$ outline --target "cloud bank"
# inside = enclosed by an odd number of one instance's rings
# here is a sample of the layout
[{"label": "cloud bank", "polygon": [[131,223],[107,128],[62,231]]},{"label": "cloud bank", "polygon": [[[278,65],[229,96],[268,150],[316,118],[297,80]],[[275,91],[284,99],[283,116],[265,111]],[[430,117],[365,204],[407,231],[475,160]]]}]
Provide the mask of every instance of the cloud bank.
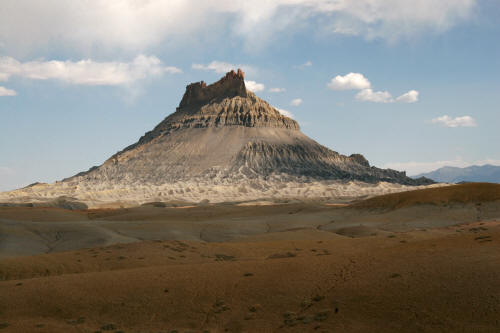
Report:
[{"label": "cloud bank", "polygon": [[446,115],[432,119],[432,123],[439,124],[445,127],[455,128],[458,127],[477,127],[477,123],[475,119],[470,116],[465,116],[453,118],[447,115]]},{"label": "cloud bank", "polygon": [[0,96],[16,96],[17,94],[18,93],[14,90],[9,89],[2,86],[0,86]]},{"label": "cloud bank", "polygon": [[4,51],[28,53],[55,45],[88,50],[113,49],[135,50],[140,52],[167,42],[188,40],[193,37],[202,40],[204,33],[211,36],[224,30],[231,31],[229,37],[243,40],[246,45],[253,46],[268,42],[277,34],[293,33],[305,28],[310,28],[323,34],[361,36],[368,39],[380,38],[391,41],[412,37],[421,33],[439,33],[447,30],[472,16],[478,0],[424,0],[412,1],[390,0],[253,0],[218,0],[208,1],[180,0],[176,1],[162,0],[139,1],[133,0],[74,0],[70,1],[48,0],[43,1],[21,0],[3,0],[0,15],[0,40],[3,44]]},{"label": "cloud bank", "polygon": [[114,61],[110,62],[97,62],[90,59],[75,62],[71,61],[60,61],[56,60],[48,61],[37,61],[21,62],[11,57],[0,57],[0,76],[6,79],[15,76],[35,80],[59,80],[70,84],[85,85],[127,85],[139,80],[161,75],[165,73],[181,73],[182,71],[178,68],[170,66],[164,66],[160,60],[154,56],[148,56],[140,54],[132,61],[127,63]]},{"label": "cloud bank", "polygon": [[300,98],[295,98],[297,99],[293,99],[290,103],[291,106],[298,106],[302,104],[303,100]]}]

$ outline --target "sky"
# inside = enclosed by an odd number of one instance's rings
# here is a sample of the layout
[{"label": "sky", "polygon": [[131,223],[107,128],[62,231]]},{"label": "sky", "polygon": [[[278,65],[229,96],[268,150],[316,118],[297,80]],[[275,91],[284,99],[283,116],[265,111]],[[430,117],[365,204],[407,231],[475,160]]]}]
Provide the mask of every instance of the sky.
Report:
[{"label": "sky", "polygon": [[0,4],[0,191],[15,189],[36,182],[54,182],[100,164],[116,152],[131,144],[174,111],[181,99],[187,84],[198,81],[215,82],[229,70],[240,67],[244,70],[247,88],[299,122],[303,132],[320,143],[342,154],[362,153],[374,166],[407,171],[410,176],[448,165],[462,167],[475,164],[500,164],[500,22],[500,1],[496,0],[217,0],[205,1],[183,0],[2,0]]}]

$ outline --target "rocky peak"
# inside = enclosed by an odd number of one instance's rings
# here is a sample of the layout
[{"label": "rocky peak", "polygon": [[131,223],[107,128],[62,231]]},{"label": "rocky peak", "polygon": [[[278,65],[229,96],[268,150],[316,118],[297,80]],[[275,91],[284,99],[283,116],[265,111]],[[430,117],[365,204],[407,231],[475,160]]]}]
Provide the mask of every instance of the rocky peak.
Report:
[{"label": "rocky peak", "polygon": [[209,127],[234,126],[259,127],[277,127],[298,130],[299,126],[294,120],[284,116],[276,109],[250,91],[246,90],[243,71],[239,68],[236,73],[233,69],[218,81],[209,85],[202,81],[188,85],[185,93],[176,112],[168,117],[154,129],[155,134],[169,132],[173,129],[178,129],[192,127],[202,128]]},{"label": "rocky peak", "polygon": [[153,129],[140,138],[138,142],[126,148],[112,157],[117,156],[136,147],[149,142],[156,138],[168,135],[173,132],[184,129],[232,126],[279,128],[291,130],[300,130],[297,121],[283,115],[276,109],[250,91],[246,90],[243,71],[239,68],[236,72],[232,70],[215,83],[208,85],[203,81],[193,83],[188,85],[178,108],[161,122]]},{"label": "rocky peak", "polygon": [[191,106],[197,106],[206,104],[215,99],[219,99],[230,98],[238,96],[243,97],[247,97],[247,92],[244,81],[244,72],[239,68],[236,73],[233,69],[218,81],[212,84],[208,85],[203,81],[198,82],[188,85],[179,106],[180,109]]}]

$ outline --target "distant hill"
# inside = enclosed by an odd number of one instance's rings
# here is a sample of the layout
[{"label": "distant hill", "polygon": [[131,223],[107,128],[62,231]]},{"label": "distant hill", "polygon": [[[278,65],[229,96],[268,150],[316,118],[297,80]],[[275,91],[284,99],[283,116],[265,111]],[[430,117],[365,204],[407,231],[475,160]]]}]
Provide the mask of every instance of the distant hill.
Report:
[{"label": "distant hill", "polygon": [[486,165],[481,166],[472,166],[464,168],[452,167],[443,167],[434,171],[413,176],[413,178],[426,177],[438,182],[456,183],[463,182],[483,182],[500,183],[500,166]]},{"label": "distant hill", "polygon": [[434,205],[444,205],[452,203],[482,203],[496,201],[500,200],[500,185],[487,183],[469,183],[432,188],[421,189],[396,193],[387,194],[378,196],[357,202],[351,205],[351,207],[358,208],[381,209],[397,209],[417,205],[427,204]]}]

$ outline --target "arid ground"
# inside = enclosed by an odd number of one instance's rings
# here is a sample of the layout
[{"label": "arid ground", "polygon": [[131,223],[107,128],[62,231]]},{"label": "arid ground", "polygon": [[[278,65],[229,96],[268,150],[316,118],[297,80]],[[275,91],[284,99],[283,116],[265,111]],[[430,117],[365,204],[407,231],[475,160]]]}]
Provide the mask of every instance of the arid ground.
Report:
[{"label": "arid ground", "polygon": [[500,184],[467,184],[386,195],[348,204],[329,204],[313,202],[227,204],[174,207],[159,203],[126,209],[73,211],[56,208],[26,207],[0,207],[0,332],[270,332],[500,332]]}]

